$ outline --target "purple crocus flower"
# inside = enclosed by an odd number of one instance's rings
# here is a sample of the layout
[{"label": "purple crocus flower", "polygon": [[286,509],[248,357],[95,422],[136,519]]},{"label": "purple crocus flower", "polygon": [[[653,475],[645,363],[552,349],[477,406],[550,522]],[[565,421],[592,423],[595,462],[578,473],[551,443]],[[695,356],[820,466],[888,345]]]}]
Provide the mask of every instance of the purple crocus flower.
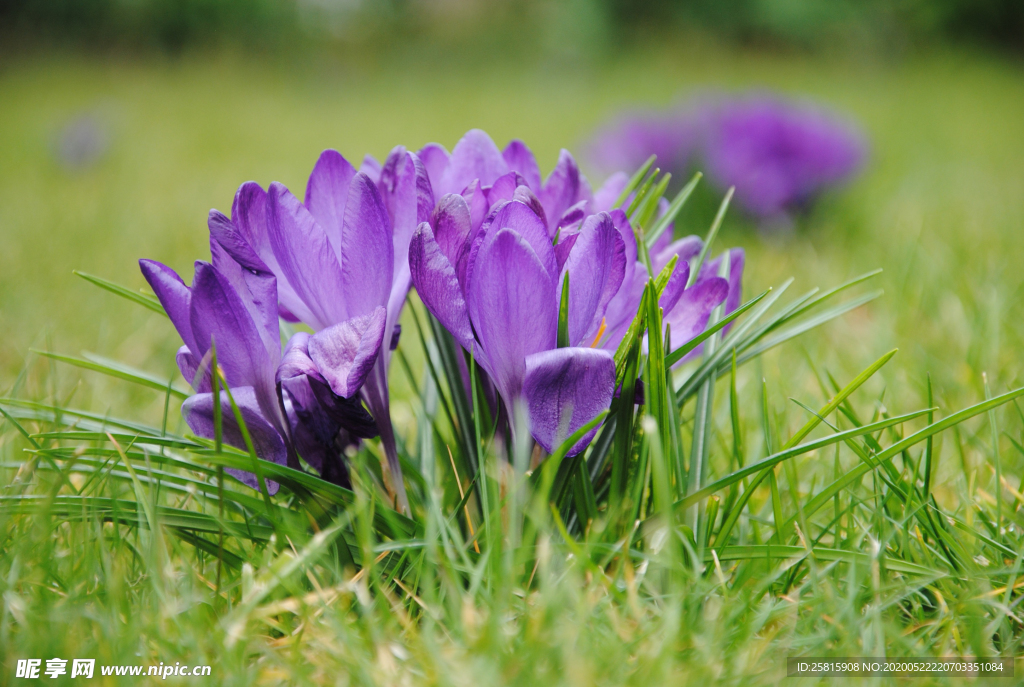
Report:
[{"label": "purple crocus flower", "polygon": [[373,416],[387,457],[386,479],[401,509],[408,508],[390,415],[387,375],[391,349],[396,345],[399,333],[398,319],[409,288],[408,243],[417,224],[428,217],[434,201],[424,166],[415,155],[400,147],[394,150],[381,168],[369,157],[359,172],[337,151],[327,150],[319,158],[309,178],[303,203],[281,184],[274,181],[266,192],[252,181],[239,189],[234,214],[241,240],[256,253],[277,277],[280,316],[309,325],[316,333],[296,345],[296,357],[306,353],[335,396],[350,400],[361,394]]},{"label": "purple crocus flower", "polygon": [[[516,403],[526,401],[532,436],[550,453],[567,437],[610,406],[616,374],[610,351],[588,347],[595,340],[607,305],[622,283],[626,260],[624,244],[609,214],[601,213],[587,217],[570,241],[553,246],[543,210],[529,187],[523,183],[514,190],[512,199],[498,202],[475,230],[469,198],[451,193],[442,197],[429,222],[420,223],[410,246],[410,264],[413,282],[423,303],[488,374],[502,400],[510,423],[514,422]],[[563,280],[569,278],[568,347],[556,348],[559,303]],[[593,437],[593,430],[570,449],[570,456],[582,451]],[[448,189],[464,183],[461,178]]]},{"label": "purple crocus flower", "polygon": [[805,207],[825,190],[849,179],[862,166],[866,147],[862,137],[853,126],[822,108],[789,102],[769,95],[759,95],[710,105],[710,127],[703,147],[709,178],[723,189],[735,185],[737,202],[751,214],[767,222],[786,223],[789,216]]},{"label": "purple crocus flower", "polygon": [[566,150],[561,150],[556,166],[543,182],[535,156],[521,140],[512,140],[502,152],[485,132],[475,129],[466,133],[449,154],[443,146],[432,142],[419,151],[419,155],[424,163],[437,199],[449,194],[463,195],[471,211],[471,223],[473,230],[480,226],[492,207],[501,202],[511,200],[519,188],[525,186],[536,199],[534,209],[544,222],[549,236],[554,237],[560,228],[581,221],[594,197],[589,184],[572,155]]},{"label": "purple crocus flower", "polygon": [[[209,218],[213,263],[196,262],[193,285],[189,288],[172,269],[156,261],[140,260],[140,267],[184,342],[176,357],[183,376],[199,392],[184,401],[181,412],[195,435],[213,439],[215,404],[210,367],[212,348],[216,345],[218,366],[243,417],[258,456],[264,459],[298,468],[298,453],[327,478],[344,485],[349,481],[334,444],[340,439],[371,436],[369,417],[358,403],[331,395],[315,365],[290,373],[281,364],[281,344],[277,305],[277,283],[274,275],[246,243],[237,240],[237,230],[231,220],[213,210]],[[242,449],[246,446],[233,414],[227,391],[220,391],[224,442]],[[258,481],[251,472],[228,470],[254,489]],[[275,493],[279,485],[268,480],[268,490]],[[282,384],[282,369],[287,377]]]},{"label": "purple crocus flower", "polygon": [[589,156],[594,165],[608,172],[614,169],[636,170],[651,153],[658,155],[657,165],[681,178],[695,168],[707,171],[709,179],[721,192],[735,185],[737,205],[765,226],[789,224],[793,215],[807,208],[821,193],[850,179],[862,166],[866,149],[863,135],[853,125],[822,107],[789,101],[771,94],[735,97],[705,96],[693,103],[681,103],[661,113],[653,112],[625,116],[597,132],[588,143]]}]

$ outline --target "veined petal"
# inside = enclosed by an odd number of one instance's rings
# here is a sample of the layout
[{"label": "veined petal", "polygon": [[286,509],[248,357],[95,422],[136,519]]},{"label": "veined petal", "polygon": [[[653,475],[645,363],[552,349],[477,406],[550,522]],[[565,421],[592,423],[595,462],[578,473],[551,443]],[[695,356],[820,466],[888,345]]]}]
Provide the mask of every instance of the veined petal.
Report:
[{"label": "veined petal", "polygon": [[554,347],[557,327],[557,308],[555,304],[554,282],[528,241],[510,229],[501,229],[480,251],[474,269],[474,276],[470,282],[468,302],[471,320],[489,364],[489,370],[506,403],[511,403],[519,395],[525,370],[525,357],[531,354]]},{"label": "veined petal", "polygon": [[379,181],[382,168],[380,163],[370,154],[365,155],[362,163],[359,168],[358,172],[364,174],[375,184]]},{"label": "veined petal", "polygon": [[191,304],[191,292],[174,270],[156,261],[145,259],[141,259],[139,265],[144,277],[150,285],[172,322],[186,346],[193,351],[198,351],[190,320]]},{"label": "veined petal", "polygon": [[329,149],[322,152],[309,177],[303,203],[322,230],[326,233],[336,254],[340,255],[341,236],[346,204],[348,199],[350,182],[356,173],[355,168],[336,150]]},{"label": "veined petal", "polygon": [[[567,272],[569,276],[569,304],[568,321],[570,346],[592,341],[598,330],[608,304],[621,286],[625,269],[625,246],[608,213],[599,213],[586,219],[570,252],[560,275],[559,286],[564,280]],[[557,299],[562,291],[559,287],[556,292]]]},{"label": "veined petal", "polygon": [[520,185],[516,189],[512,199],[524,204],[532,210],[540,219],[544,226],[547,226],[547,220],[543,206],[536,194],[527,186]]},{"label": "veined petal", "polygon": [[556,224],[556,229],[561,229],[581,222],[586,216],[585,209],[588,201],[580,201],[567,209],[558,220]]},{"label": "veined petal", "polygon": [[502,229],[511,229],[529,244],[552,280],[558,275],[557,261],[551,241],[542,219],[526,204],[516,201],[503,204],[495,209],[489,222],[485,221],[485,243],[493,238]]},{"label": "veined petal", "polygon": [[355,316],[369,315],[376,307],[387,304],[391,290],[394,271],[394,250],[390,220],[376,185],[365,174],[356,174],[350,186],[350,193],[346,208],[340,248],[342,288],[338,293],[343,294],[346,302],[346,317],[333,319],[329,325]]},{"label": "veined petal", "polygon": [[311,336],[308,341],[309,356],[336,395],[346,398],[355,396],[375,363],[380,352],[384,337],[387,314],[384,306],[379,306],[368,315],[355,317],[322,330]]},{"label": "veined petal", "polygon": [[447,150],[439,144],[435,143],[429,143],[422,148],[417,154],[425,166],[433,188],[440,189],[443,176],[450,162],[450,156]]},{"label": "veined petal", "polygon": [[[559,348],[527,356],[523,395],[527,399],[532,435],[550,453],[557,449],[569,436],[610,407],[615,385],[616,372],[612,354],[607,351],[589,348]],[[568,455],[575,455],[584,450],[596,434],[595,427],[570,449]]]},{"label": "veined petal", "polygon": [[[268,231],[271,244],[282,274],[287,279],[310,318],[305,322],[317,330],[347,318],[346,290],[337,256],[326,234],[306,208],[281,184],[273,182],[268,192]],[[300,315],[287,301],[286,306],[291,312]]]},{"label": "veined petal", "polygon": [[452,266],[456,265],[463,251],[468,250],[468,241],[472,228],[471,218],[469,206],[461,195],[449,194],[442,198],[433,212],[430,223],[439,248]]},{"label": "veined petal", "polygon": [[710,277],[699,281],[684,291],[673,309],[665,315],[665,322],[671,325],[671,336],[673,347],[677,348],[691,340],[706,328],[712,310],[725,300],[728,290],[728,281],[718,277]]},{"label": "veined petal", "polygon": [[475,180],[460,192],[470,207],[471,224],[474,230],[479,229],[488,215],[490,210],[490,204],[487,199],[487,192],[482,188],[480,180]]},{"label": "veined petal", "polygon": [[201,360],[191,353],[187,346],[181,346],[176,354],[176,362],[183,377],[197,392],[209,392],[212,390],[211,381],[208,364],[204,366],[203,374],[200,378],[199,371]]},{"label": "veined petal", "polygon": [[[703,246],[703,240],[696,236],[689,236],[677,240],[668,244],[659,251],[651,253],[652,267],[659,272],[666,265],[673,256],[678,255],[680,264],[684,262],[688,263],[698,256]],[[669,233],[667,231],[662,235],[664,236]]]},{"label": "veined petal", "polygon": [[545,213],[549,224],[549,230],[552,235],[557,227],[557,221],[569,207],[583,200],[592,200],[589,188],[572,155],[566,150],[562,148],[557,164],[545,182],[541,191],[538,195],[545,209]]},{"label": "veined petal", "polygon": [[689,277],[690,269],[690,264],[681,259],[677,263],[659,299],[659,305],[665,313],[672,310],[684,292]]},{"label": "veined petal", "polygon": [[420,223],[430,220],[434,205],[434,198],[426,169],[418,157],[399,146],[392,151],[384,165],[378,186],[392,223],[393,261],[393,276],[388,305],[388,331],[393,330],[409,290],[410,278],[408,259],[410,240]]},{"label": "veined petal", "polygon": [[290,321],[312,321],[312,315],[289,282],[274,253],[270,240],[268,226],[268,194],[256,182],[246,182],[240,186],[236,193],[232,208],[232,223],[239,234],[252,248],[264,263],[276,275],[280,315]]},{"label": "veined petal", "polygon": [[268,350],[242,299],[225,276],[208,263],[197,262],[192,292],[190,320],[198,348],[191,350],[195,356],[203,356],[210,350],[212,341],[216,343],[218,365],[224,372],[228,384],[231,388],[248,386],[261,388],[268,380],[272,380],[280,355],[279,339],[274,350]]},{"label": "veined petal", "polygon": [[473,129],[465,134],[452,151],[450,163],[442,179],[440,193],[458,193],[475,180],[479,180],[482,186],[489,186],[499,177],[509,171],[509,167],[491,138],[483,130]]},{"label": "veined petal", "polygon": [[214,268],[227,279],[238,294],[258,329],[266,350],[278,349],[280,345],[280,335],[277,281],[275,275],[256,253],[249,243],[244,240],[232,222],[220,212],[211,209],[208,222],[211,236],[211,251]]},{"label": "veined petal", "polygon": [[512,139],[501,154],[511,170],[518,173],[525,179],[527,185],[536,192],[541,189],[541,175],[535,158],[532,152],[524,142],[518,139]]},{"label": "veined petal", "polygon": [[411,241],[409,259],[413,284],[416,288],[420,298],[428,309],[455,338],[460,344],[469,350],[474,339],[463,291],[456,276],[454,267],[435,238],[429,224],[422,223]]},{"label": "veined petal", "polygon": [[509,201],[513,199],[516,189],[521,185],[525,184],[524,178],[516,172],[512,171],[499,177],[487,190],[487,198],[490,205],[492,206],[501,201]]},{"label": "veined petal", "polygon": [[[287,464],[287,449],[281,434],[262,415],[254,390],[250,387],[232,388],[231,394],[241,414],[257,455],[261,459],[283,465]],[[209,439],[215,438],[214,408],[215,398],[212,393],[200,393],[186,399],[181,407],[182,414],[193,433],[198,436]],[[220,398],[222,421],[222,436],[224,443],[245,451],[247,448],[239,426],[235,419],[229,395],[226,391],[221,391]],[[230,468],[226,470],[252,488],[258,488],[258,482],[254,473]],[[266,480],[267,491],[273,494],[278,490],[279,485],[271,480]]]}]

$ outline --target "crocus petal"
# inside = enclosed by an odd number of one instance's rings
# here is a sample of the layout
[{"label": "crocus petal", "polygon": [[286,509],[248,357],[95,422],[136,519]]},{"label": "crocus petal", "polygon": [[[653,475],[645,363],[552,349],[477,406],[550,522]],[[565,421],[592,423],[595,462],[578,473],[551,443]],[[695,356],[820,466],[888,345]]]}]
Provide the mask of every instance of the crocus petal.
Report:
[{"label": "crocus petal", "polygon": [[359,168],[358,172],[366,175],[375,184],[379,181],[381,172],[381,164],[371,155],[367,154]]},{"label": "crocus petal", "polygon": [[280,340],[273,350],[268,350],[242,299],[225,276],[208,263],[197,262],[192,292],[190,320],[198,348],[193,350],[194,355],[204,355],[211,349],[211,342],[216,342],[218,366],[224,371],[228,384],[233,388],[244,386],[259,387],[268,377],[271,381],[280,356]]},{"label": "crocus petal", "polygon": [[724,301],[728,291],[728,281],[718,277],[711,277],[697,282],[685,291],[671,312],[665,314],[665,322],[671,326],[671,338],[673,347],[677,348],[691,340],[705,329],[712,310]]},{"label": "crocus petal", "polygon": [[450,163],[442,178],[440,193],[458,193],[473,181],[478,179],[483,186],[489,186],[499,177],[509,171],[509,167],[491,138],[484,132],[478,129],[473,129],[465,134],[452,151]]},{"label": "crocus petal", "polygon": [[286,277],[274,253],[270,240],[268,226],[268,194],[256,182],[246,182],[240,186],[236,193],[232,208],[232,223],[237,231],[259,256],[264,263],[276,276],[279,304],[278,311],[281,316],[290,321],[312,321],[312,315]]},{"label": "crocus petal", "polygon": [[349,185],[356,172],[353,166],[336,150],[328,149],[321,154],[308,179],[304,200],[305,206],[321,228],[327,235],[335,252],[339,253],[343,221],[349,192]]},{"label": "crocus petal", "polygon": [[685,262],[689,262],[698,256],[703,246],[703,240],[696,236],[688,236],[670,243],[659,251],[651,253],[652,265],[656,271],[660,271],[669,261],[673,256],[678,255],[680,263]]},{"label": "crocus petal", "polygon": [[199,370],[201,363],[200,359],[193,355],[187,346],[181,346],[176,354],[176,362],[183,377],[197,392],[210,392],[212,388],[208,365],[204,365],[205,368],[201,377],[199,375]]},{"label": "crocus petal", "polygon": [[532,210],[540,219],[544,226],[547,226],[547,220],[543,206],[536,194],[528,187],[522,185],[516,188],[512,199],[524,204]]},{"label": "crocus petal", "polygon": [[285,380],[282,385],[282,399],[291,430],[292,441],[299,456],[320,473],[323,479],[344,486],[350,486],[347,469],[334,443],[341,427],[323,411],[306,377],[302,376]]},{"label": "crocus petal", "polygon": [[601,347],[608,349],[614,349],[618,346],[635,316],[645,287],[648,281],[648,276],[645,266],[636,263],[631,281],[624,281],[620,289],[613,298],[606,309],[606,331],[601,341]]},{"label": "crocus petal", "polygon": [[556,224],[556,229],[561,229],[581,222],[586,216],[585,209],[588,201],[580,201],[566,210],[558,220]]},{"label": "crocus petal", "polygon": [[[316,427],[316,433],[334,449],[334,435],[325,437],[325,429],[329,423],[334,425],[334,434],[341,428],[352,438],[368,438],[376,436],[376,426],[373,419],[362,405],[357,394],[349,399],[334,394],[309,354],[310,335],[301,331],[292,337],[286,346],[277,375],[277,382],[283,391],[288,393],[294,402],[312,416],[310,420]],[[315,403],[310,398],[316,398]]]},{"label": "crocus petal", "polygon": [[306,332],[298,332],[291,337],[287,343],[275,376],[276,383],[281,383],[286,380],[302,376],[307,376],[323,380],[318,368],[309,355],[308,346],[311,335]]},{"label": "crocus petal", "polygon": [[[268,192],[268,232],[273,251],[279,263],[280,273],[286,278],[310,316],[306,323],[318,329],[348,318],[345,300],[347,293],[337,256],[326,234],[306,208],[281,184],[273,182]],[[299,314],[290,303],[285,303],[291,312]]]},{"label": "crocus petal", "polygon": [[516,189],[521,185],[525,184],[523,177],[516,172],[512,171],[499,177],[489,188],[487,192],[487,197],[488,201],[492,206],[501,201],[509,201],[513,199]]},{"label": "crocus petal", "polygon": [[330,324],[356,316],[368,315],[378,306],[386,304],[390,295],[394,271],[394,256],[390,220],[376,185],[365,174],[356,174],[350,186],[350,194],[347,202],[340,248],[342,289],[334,294],[335,300],[341,292],[346,300],[346,317],[333,319]]},{"label": "crocus petal", "polygon": [[[591,216],[585,221],[562,269],[559,284],[569,275],[569,301],[568,324],[570,345],[578,345],[593,339],[597,332],[609,302],[620,288],[625,270],[625,249],[623,242],[610,217],[606,212]],[[561,288],[556,291],[556,298],[560,298]]]},{"label": "crocus petal", "polygon": [[[557,261],[551,241],[542,219],[525,204],[517,201],[513,201],[504,204],[497,208],[489,222],[485,231],[487,237],[493,237],[499,230],[510,229],[530,244],[534,252],[552,280],[558,274]],[[469,268],[472,270],[472,261]]]},{"label": "crocus petal", "polygon": [[319,331],[308,339],[309,355],[335,395],[350,398],[356,395],[377,359],[383,340],[387,314],[384,306],[379,306],[367,316],[358,316]]},{"label": "crocus petal", "polygon": [[572,155],[563,148],[560,153],[558,163],[546,180],[542,189],[538,195],[544,207],[549,224],[549,231],[553,234],[556,228],[557,221],[567,209],[581,200],[590,200],[585,181]]},{"label": "crocus petal", "polygon": [[471,225],[474,230],[478,229],[482,224],[490,208],[490,204],[487,199],[487,194],[483,189],[479,180],[475,180],[462,190],[460,195],[464,197],[470,209]]},{"label": "crocus petal", "polygon": [[[287,449],[281,434],[262,416],[254,390],[250,387],[232,387],[231,395],[240,411],[258,458],[283,465],[287,463]],[[202,393],[190,397],[183,402],[181,412],[194,435],[209,439],[215,438],[214,408],[215,402],[213,393]],[[222,436],[224,443],[243,450],[247,450],[241,431],[235,419],[229,395],[226,391],[221,391],[220,398],[222,421]],[[258,488],[258,481],[253,473],[230,468],[226,470],[252,488]],[[266,480],[267,491],[274,495],[280,486],[272,480]]]},{"label": "crocus petal", "polygon": [[[523,394],[527,401],[532,435],[550,454],[575,432],[610,407],[615,385],[616,372],[612,353],[603,350],[587,348],[559,348],[527,356]],[[596,434],[596,426],[568,450],[568,455],[575,455],[584,450]]]},{"label": "crocus petal", "polygon": [[443,175],[450,162],[450,156],[447,150],[439,144],[435,143],[429,143],[420,150],[417,155],[423,163],[426,169],[432,185],[436,189],[440,188]]},{"label": "crocus petal", "polygon": [[473,278],[470,282],[468,304],[471,319],[489,363],[489,370],[506,403],[510,404],[519,394],[525,369],[525,358],[530,354],[555,347],[557,319],[553,281],[528,241],[510,229],[501,229],[481,250],[475,265]]},{"label": "crocus petal", "polygon": [[142,258],[139,263],[142,272],[186,346],[193,351],[198,350],[190,322],[191,302],[191,292],[174,270],[158,262]]},{"label": "crocus petal", "polygon": [[214,268],[228,280],[239,295],[257,328],[267,350],[279,348],[280,342],[279,314],[277,280],[274,274],[244,239],[230,220],[218,211],[211,210],[208,221],[211,237],[211,251]]},{"label": "crocus petal", "polygon": [[672,310],[683,294],[689,277],[690,269],[690,263],[680,260],[676,265],[659,299],[659,305],[665,313]]},{"label": "crocus petal", "polygon": [[559,234],[559,243],[554,246],[555,250],[558,269],[563,270],[566,261],[572,249],[579,237],[579,230],[574,231],[569,231]]},{"label": "crocus petal", "polygon": [[419,224],[430,219],[434,206],[434,199],[426,169],[418,157],[399,146],[392,151],[384,165],[378,187],[392,223],[393,262],[393,276],[388,305],[388,332],[395,327],[410,287],[410,276],[408,258],[410,241]]},{"label": "crocus petal", "polygon": [[428,309],[455,338],[467,349],[471,348],[474,337],[470,323],[465,298],[454,268],[436,239],[428,223],[422,223],[411,241],[409,257],[412,279],[420,298]]},{"label": "crocus petal", "polygon": [[532,190],[539,191],[541,187],[541,175],[535,158],[532,152],[526,144],[520,140],[514,138],[505,148],[502,155],[510,170],[516,172],[521,175]]},{"label": "crocus petal", "polygon": [[434,236],[441,251],[453,266],[457,263],[462,252],[468,249],[467,243],[472,227],[469,205],[461,195],[449,194],[442,198],[433,212],[430,222]]}]

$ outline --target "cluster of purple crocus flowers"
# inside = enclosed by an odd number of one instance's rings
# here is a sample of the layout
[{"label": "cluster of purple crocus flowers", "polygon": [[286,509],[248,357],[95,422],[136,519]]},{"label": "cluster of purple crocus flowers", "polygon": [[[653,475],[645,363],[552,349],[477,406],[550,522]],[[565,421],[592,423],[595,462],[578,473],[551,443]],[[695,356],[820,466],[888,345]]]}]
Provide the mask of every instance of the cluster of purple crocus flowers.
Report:
[{"label": "cluster of purple crocus flowers", "polygon": [[[260,458],[298,468],[300,457],[326,479],[347,485],[346,448],[378,435],[385,453],[385,484],[402,510],[408,507],[390,413],[387,368],[400,338],[399,317],[410,288],[486,374],[485,384],[495,392],[498,415],[511,431],[523,406],[533,439],[549,452],[611,405],[617,384],[613,354],[638,309],[648,274],[626,213],[613,205],[626,186],[626,175],[616,174],[594,193],[571,155],[563,149],[554,170],[543,181],[532,151],[516,139],[501,151],[484,131],[472,130],[450,152],[433,143],[415,153],[397,146],[382,165],[368,156],[358,170],[336,151],[326,150],[313,167],[302,202],[277,181],[265,189],[249,181],[236,192],[230,218],[213,209],[208,217],[212,262],[197,262],[191,288],[169,268],[152,260],[139,261],[143,272],[184,342],[177,355],[178,368],[197,392],[181,406],[185,420],[195,435],[213,438],[215,406],[211,366],[215,353],[219,377],[232,392],[220,391],[224,442],[245,447],[229,403],[235,401]],[[690,280],[690,263],[703,247],[697,236],[675,240],[669,230],[650,248],[651,268],[659,271],[676,255],[679,261],[659,300],[677,348],[704,330],[712,310],[724,302],[727,312],[739,305],[743,251],[731,250],[725,270],[719,258],[706,261],[695,279]],[[568,285],[568,345],[558,346],[559,307],[565,279]],[[280,320],[309,326],[282,344]],[[587,448],[596,428],[570,448],[570,456]],[[238,478],[255,488],[255,476],[236,470]]]},{"label": "cluster of purple crocus flowers", "polygon": [[766,227],[790,224],[794,216],[804,211],[825,191],[850,180],[863,165],[867,148],[864,136],[851,122],[822,107],[765,93],[748,95],[703,97],[662,112],[649,112],[624,115],[595,134],[589,145],[589,155],[596,167],[609,171],[636,168],[651,154],[657,155],[661,168],[682,175],[695,168],[706,172],[710,181],[721,190],[735,186],[735,199],[742,209]]}]

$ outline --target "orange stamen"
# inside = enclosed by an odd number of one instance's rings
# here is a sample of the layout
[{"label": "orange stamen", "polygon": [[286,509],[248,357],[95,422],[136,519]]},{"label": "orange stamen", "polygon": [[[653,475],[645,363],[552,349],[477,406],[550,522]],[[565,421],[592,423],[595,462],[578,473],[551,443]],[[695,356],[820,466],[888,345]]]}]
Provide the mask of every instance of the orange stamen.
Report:
[{"label": "orange stamen", "polygon": [[592,348],[596,348],[606,329],[606,318],[602,318],[599,330],[594,340],[590,346]]}]

